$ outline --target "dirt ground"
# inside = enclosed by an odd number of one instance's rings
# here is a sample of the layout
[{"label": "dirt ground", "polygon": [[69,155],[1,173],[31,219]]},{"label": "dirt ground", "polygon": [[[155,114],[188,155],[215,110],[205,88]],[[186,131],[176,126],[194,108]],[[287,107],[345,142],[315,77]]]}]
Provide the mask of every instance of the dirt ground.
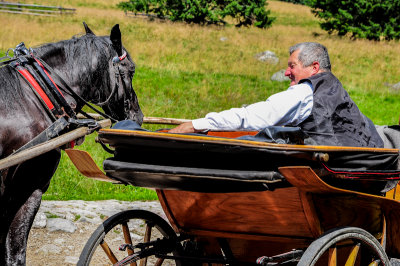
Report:
[{"label": "dirt ground", "polygon": [[61,231],[49,232],[46,228],[36,229],[32,229],[29,236],[27,251],[27,265],[31,266],[56,265],[76,265],[80,254],[85,244],[97,227],[98,225],[90,223],[77,223],[77,230],[73,233],[59,232]]},{"label": "dirt ground", "polygon": [[[113,215],[129,209],[135,209],[146,210],[158,215],[166,219],[158,201],[146,202],[124,202],[113,200],[95,202],[91,201],[43,201],[36,218],[42,213],[42,218],[47,213],[62,219],[76,226],[76,230],[71,233],[60,230],[54,231],[49,224],[50,218],[44,218],[47,222],[46,227],[42,228],[33,227],[30,232],[27,248],[27,258],[26,265],[31,266],[76,265],[80,255],[86,243],[92,234],[104,220]],[[124,242],[121,236],[121,230],[117,228],[113,228],[107,235],[106,240],[119,260],[126,256],[126,252],[120,251],[117,249]],[[143,242],[146,225],[142,220],[133,219],[135,220],[129,220],[128,225],[132,241]],[[100,252],[97,251],[93,257],[96,261],[90,265],[111,265],[104,256],[104,252],[99,248]],[[152,237],[150,240],[156,240],[152,238],[162,237],[157,231],[152,232]],[[150,257],[149,264],[153,265]],[[169,263],[163,263],[163,265],[169,265]]]}]

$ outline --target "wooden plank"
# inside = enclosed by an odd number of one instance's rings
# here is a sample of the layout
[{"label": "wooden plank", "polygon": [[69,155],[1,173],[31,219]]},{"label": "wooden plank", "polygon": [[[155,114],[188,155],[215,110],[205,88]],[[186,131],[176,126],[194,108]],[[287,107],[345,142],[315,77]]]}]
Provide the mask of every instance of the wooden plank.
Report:
[{"label": "wooden plank", "polygon": [[65,151],[75,166],[81,174],[92,179],[109,182],[113,182],[115,183],[116,181],[108,177],[102,172],[88,152],[80,150],[74,149],[66,149]]},{"label": "wooden plank", "polygon": [[154,124],[161,124],[178,125],[187,122],[191,121],[192,120],[184,119],[171,118],[153,117],[144,117],[143,123]]},{"label": "wooden plank", "polygon": [[89,133],[88,128],[84,127],[79,128],[55,138],[42,144],[37,145],[33,147],[12,155],[0,160],[0,170],[8,168],[12,166],[17,165],[26,161],[57,148],[86,135]]},{"label": "wooden plank", "polygon": [[[146,124],[157,124],[174,125],[178,125],[187,122],[192,121],[188,119],[168,118],[158,117],[144,117],[143,119],[143,123]],[[97,120],[98,119],[103,119],[103,116],[99,114],[95,113],[88,113],[89,115]],[[86,118],[83,114],[78,114],[77,117],[81,119]]]},{"label": "wooden plank", "polygon": [[[39,9],[22,8],[16,7],[5,7],[0,5],[0,9],[4,10],[17,11],[23,11],[35,13],[48,13],[61,14],[62,11],[61,10]],[[71,13],[70,11],[66,11],[62,14]]]},{"label": "wooden plank", "polygon": [[4,13],[19,14],[31,15],[42,16],[55,17],[55,15],[49,14],[38,13],[26,12],[14,11],[4,10],[0,10],[1,13]]},{"label": "wooden plank", "polygon": [[48,6],[33,4],[14,3],[9,2],[0,2],[0,6],[9,6],[26,7],[32,7],[45,8],[50,9],[67,10],[74,11],[77,9],[71,8],[64,8],[60,6]]}]

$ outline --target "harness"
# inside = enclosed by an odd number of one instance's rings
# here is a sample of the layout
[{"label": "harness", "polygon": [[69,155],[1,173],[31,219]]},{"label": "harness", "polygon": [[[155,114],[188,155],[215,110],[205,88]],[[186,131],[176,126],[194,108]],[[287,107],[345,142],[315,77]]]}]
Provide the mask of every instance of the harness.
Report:
[{"label": "harness", "polygon": [[[18,149],[15,153],[44,142],[53,138],[68,130],[68,131],[82,126],[88,127],[94,131],[100,127],[92,116],[81,110],[79,112],[89,119],[77,119],[75,112],[67,102],[63,93],[71,95],[81,107],[87,106],[104,117],[116,123],[116,119],[99,110],[79,95],[45,62],[39,58],[34,56],[33,51],[26,48],[22,41],[15,49],[11,49],[14,53],[14,57],[8,56],[8,50],[6,56],[0,59],[0,61],[5,58],[8,60],[0,62],[0,67],[7,65],[11,66],[22,76],[39,100],[53,122],[48,128],[33,139]],[[121,82],[124,89],[124,108],[125,114],[130,108],[130,102],[132,98],[132,94],[124,83],[120,81],[120,77],[124,75],[120,69],[119,63],[127,57],[126,51],[123,55],[114,57],[112,60],[115,72],[115,85],[110,94],[105,101],[96,103],[95,104],[101,107],[108,105],[118,92]],[[74,147],[74,142],[69,145]]]},{"label": "harness", "polygon": [[23,44],[19,44],[14,52],[17,59],[9,64],[12,68],[16,69],[30,86],[35,94],[42,103],[54,121],[58,118],[64,116],[76,118],[75,113],[66,101],[62,93],[54,81],[40,62],[31,54],[30,54]]}]

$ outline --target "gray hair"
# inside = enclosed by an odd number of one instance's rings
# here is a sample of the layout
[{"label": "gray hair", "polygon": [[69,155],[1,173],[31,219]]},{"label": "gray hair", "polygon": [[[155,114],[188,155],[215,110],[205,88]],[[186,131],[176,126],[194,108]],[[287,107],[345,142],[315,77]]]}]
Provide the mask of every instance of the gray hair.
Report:
[{"label": "gray hair", "polygon": [[299,61],[305,66],[310,66],[313,62],[317,61],[320,65],[320,69],[326,71],[331,71],[331,65],[329,55],[326,47],[321,44],[313,42],[302,42],[304,43],[299,43],[291,47],[290,47],[289,51],[290,55],[295,51],[300,50],[298,57]]}]

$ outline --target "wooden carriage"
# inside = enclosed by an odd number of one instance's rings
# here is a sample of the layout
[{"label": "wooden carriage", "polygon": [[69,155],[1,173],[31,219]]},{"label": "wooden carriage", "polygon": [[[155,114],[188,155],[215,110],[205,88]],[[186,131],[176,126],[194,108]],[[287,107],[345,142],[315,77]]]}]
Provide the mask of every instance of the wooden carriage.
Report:
[{"label": "wooden carriage", "polygon": [[[400,202],[400,190],[396,190],[396,184],[399,177],[397,166],[399,150],[393,149],[292,145],[270,143],[236,138],[242,135],[254,135],[254,132],[210,132],[206,135],[191,135],[131,130],[104,129],[99,132],[99,140],[115,149],[113,157],[103,161],[105,175],[77,155],[71,155],[78,167],[89,176],[141,187],[155,188],[162,207],[170,225],[154,214],[132,210],[111,217],[92,235],[80,257],[79,265],[106,263],[120,265],[171,265],[341,265],[389,265],[390,259],[393,264],[400,255]],[[133,236],[138,236],[130,228],[132,219],[145,220],[143,239],[136,244]],[[119,227],[124,236],[119,243],[121,252],[111,247],[113,241],[105,238]],[[150,234],[152,230],[158,229],[159,233]]]}]

